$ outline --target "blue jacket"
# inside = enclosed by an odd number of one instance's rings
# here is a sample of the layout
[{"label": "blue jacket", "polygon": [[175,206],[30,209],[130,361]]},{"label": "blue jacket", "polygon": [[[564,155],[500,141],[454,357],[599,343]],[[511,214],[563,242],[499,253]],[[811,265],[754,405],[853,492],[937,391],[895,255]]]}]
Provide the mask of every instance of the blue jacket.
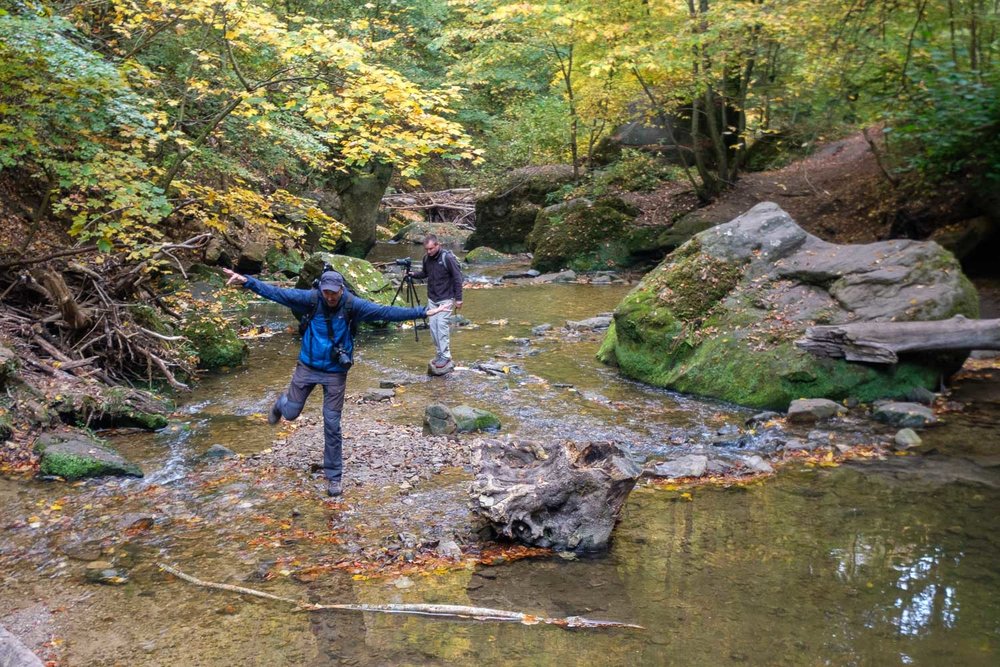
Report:
[{"label": "blue jacket", "polygon": [[[345,372],[349,369],[339,365],[334,350],[341,345],[353,360],[353,342],[345,315],[345,304],[350,298],[353,317],[358,321],[402,321],[424,317],[427,309],[424,305],[410,308],[379,305],[346,293],[335,309],[330,309],[316,290],[285,289],[276,287],[247,276],[244,287],[267,299],[288,307],[294,311],[311,313],[316,309],[318,297],[320,307],[303,336],[299,360],[311,369],[323,372]],[[333,336],[332,342],[330,335],[331,327]]]}]

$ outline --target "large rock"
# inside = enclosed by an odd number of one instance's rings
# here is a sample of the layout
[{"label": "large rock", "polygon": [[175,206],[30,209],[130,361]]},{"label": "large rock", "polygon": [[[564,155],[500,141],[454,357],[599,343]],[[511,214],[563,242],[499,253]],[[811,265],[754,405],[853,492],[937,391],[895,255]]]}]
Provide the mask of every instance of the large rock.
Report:
[{"label": "large rock", "polygon": [[268,245],[262,241],[254,240],[247,243],[241,248],[235,264],[235,269],[238,273],[245,274],[259,274],[263,268],[268,249]]},{"label": "large rock", "polygon": [[549,165],[522,168],[515,170],[492,192],[476,201],[476,229],[466,243],[466,248],[471,249],[483,245],[505,252],[522,252],[527,250],[527,238],[535,223],[536,215],[546,203],[547,195],[573,180],[573,168],[568,165]]},{"label": "large rock", "polygon": [[314,281],[318,278],[325,264],[329,264],[335,270],[342,274],[354,290],[356,295],[366,300],[385,305],[389,304],[395,292],[391,284],[384,275],[369,262],[363,259],[348,256],[322,252],[311,254],[304,264],[295,287],[299,289],[311,289]]},{"label": "large rock", "polygon": [[934,424],[938,421],[931,408],[920,404],[904,402],[891,402],[878,405],[873,412],[873,417],[877,420],[902,428],[919,428]]},{"label": "large rock", "polygon": [[945,319],[957,314],[978,317],[978,295],[952,255],[933,242],[899,240],[852,246],[830,244],[804,231],[777,205],[764,202],[732,221],[700,233],[669,256],[620,302],[598,357],[618,365],[623,374],[655,385],[695,394],[712,396],[749,406],[783,409],[794,399],[823,397],[837,400],[852,397],[865,401],[905,395],[916,386],[931,388],[961,363],[962,355],[910,355],[894,366],[879,367],[815,357],[793,345],[809,325],[875,320],[893,321]]},{"label": "large rock", "polygon": [[828,399],[818,398],[820,399],[800,399],[792,401],[788,409],[787,418],[789,422],[808,423],[825,420],[845,414],[848,410],[843,406]]},{"label": "large rock", "polygon": [[588,444],[515,442],[510,440],[485,440],[477,450],[474,459],[476,473],[470,491],[476,511],[488,520],[499,534],[529,545],[576,551],[596,551],[606,547],[621,510],[641,471],[627,453],[613,443],[592,443]]},{"label": "large rock", "polygon": [[467,264],[474,265],[495,264],[513,261],[514,257],[500,252],[486,246],[480,246],[467,253],[464,260]]},{"label": "large rock", "polygon": [[708,457],[704,455],[690,454],[674,459],[656,464],[652,469],[652,474],[658,477],[669,478],[673,479],[691,477],[695,478],[703,476],[706,473],[708,464]]},{"label": "large rock", "polygon": [[15,636],[10,633],[2,626],[0,626],[0,667],[43,667],[43,662]]},{"label": "large rock", "polygon": [[40,455],[40,473],[44,475],[52,475],[61,477],[67,480],[74,480],[87,477],[110,475],[143,477],[143,473],[139,467],[108,446],[92,437],[80,432],[69,432],[65,433],[46,433],[39,437],[35,444],[35,452]]},{"label": "large rock", "polygon": [[458,428],[455,418],[450,409],[442,404],[436,403],[429,405],[425,408],[424,423],[425,430],[432,435],[447,435],[455,433]]},{"label": "large rock", "polygon": [[660,239],[663,233],[662,227],[633,225],[634,220],[639,211],[617,197],[606,197],[595,200],[578,199],[544,208],[538,214],[528,241],[529,248],[533,251],[533,268],[545,271],[568,267],[578,271],[588,271],[629,267],[653,257],[659,260],[667,250]]}]

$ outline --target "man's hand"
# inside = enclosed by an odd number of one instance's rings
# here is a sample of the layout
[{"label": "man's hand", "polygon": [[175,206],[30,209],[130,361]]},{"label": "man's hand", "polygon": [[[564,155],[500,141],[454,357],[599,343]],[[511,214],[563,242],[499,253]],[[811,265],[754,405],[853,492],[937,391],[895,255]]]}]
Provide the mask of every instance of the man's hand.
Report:
[{"label": "man's hand", "polygon": [[425,314],[426,317],[430,317],[439,313],[451,310],[450,304],[443,304],[431,309],[427,310]]},{"label": "man's hand", "polygon": [[463,303],[460,299],[454,302],[454,304],[456,312],[462,308]]},{"label": "man's hand", "polygon": [[247,277],[241,274],[235,272],[227,268],[223,268],[223,272],[228,278],[226,285],[239,284],[241,285],[247,282]]}]

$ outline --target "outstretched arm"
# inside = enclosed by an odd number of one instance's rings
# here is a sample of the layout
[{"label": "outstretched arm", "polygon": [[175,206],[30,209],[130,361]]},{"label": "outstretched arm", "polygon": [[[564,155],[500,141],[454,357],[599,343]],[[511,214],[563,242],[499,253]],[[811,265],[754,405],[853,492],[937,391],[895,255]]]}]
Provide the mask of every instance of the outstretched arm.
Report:
[{"label": "outstretched arm", "polygon": [[284,289],[265,283],[254,278],[237,273],[229,269],[222,269],[228,278],[227,285],[238,284],[267,299],[296,310],[308,310],[315,307],[313,290]]},{"label": "outstretched arm", "polygon": [[356,310],[358,321],[390,321],[395,322],[428,317],[450,309],[449,305],[442,305],[429,310],[426,306],[408,307],[384,306],[356,298],[353,306]]}]

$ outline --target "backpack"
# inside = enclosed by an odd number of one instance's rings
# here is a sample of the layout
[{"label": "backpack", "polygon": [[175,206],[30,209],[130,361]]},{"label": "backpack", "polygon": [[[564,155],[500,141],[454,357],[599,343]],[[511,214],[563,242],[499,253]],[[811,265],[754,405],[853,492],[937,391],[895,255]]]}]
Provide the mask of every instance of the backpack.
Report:
[{"label": "backpack", "polygon": [[[347,299],[343,306],[351,338],[356,337],[358,329],[358,323],[353,306],[353,302],[355,295],[348,289],[345,281],[345,289],[344,298]],[[298,331],[299,335],[303,336],[308,329],[312,321],[322,308],[322,300],[318,289],[314,289],[314,305],[313,310],[304,314],[300,319]],[[328,329],[332,334],[332,327],[329,316],[327,319]]]}]

